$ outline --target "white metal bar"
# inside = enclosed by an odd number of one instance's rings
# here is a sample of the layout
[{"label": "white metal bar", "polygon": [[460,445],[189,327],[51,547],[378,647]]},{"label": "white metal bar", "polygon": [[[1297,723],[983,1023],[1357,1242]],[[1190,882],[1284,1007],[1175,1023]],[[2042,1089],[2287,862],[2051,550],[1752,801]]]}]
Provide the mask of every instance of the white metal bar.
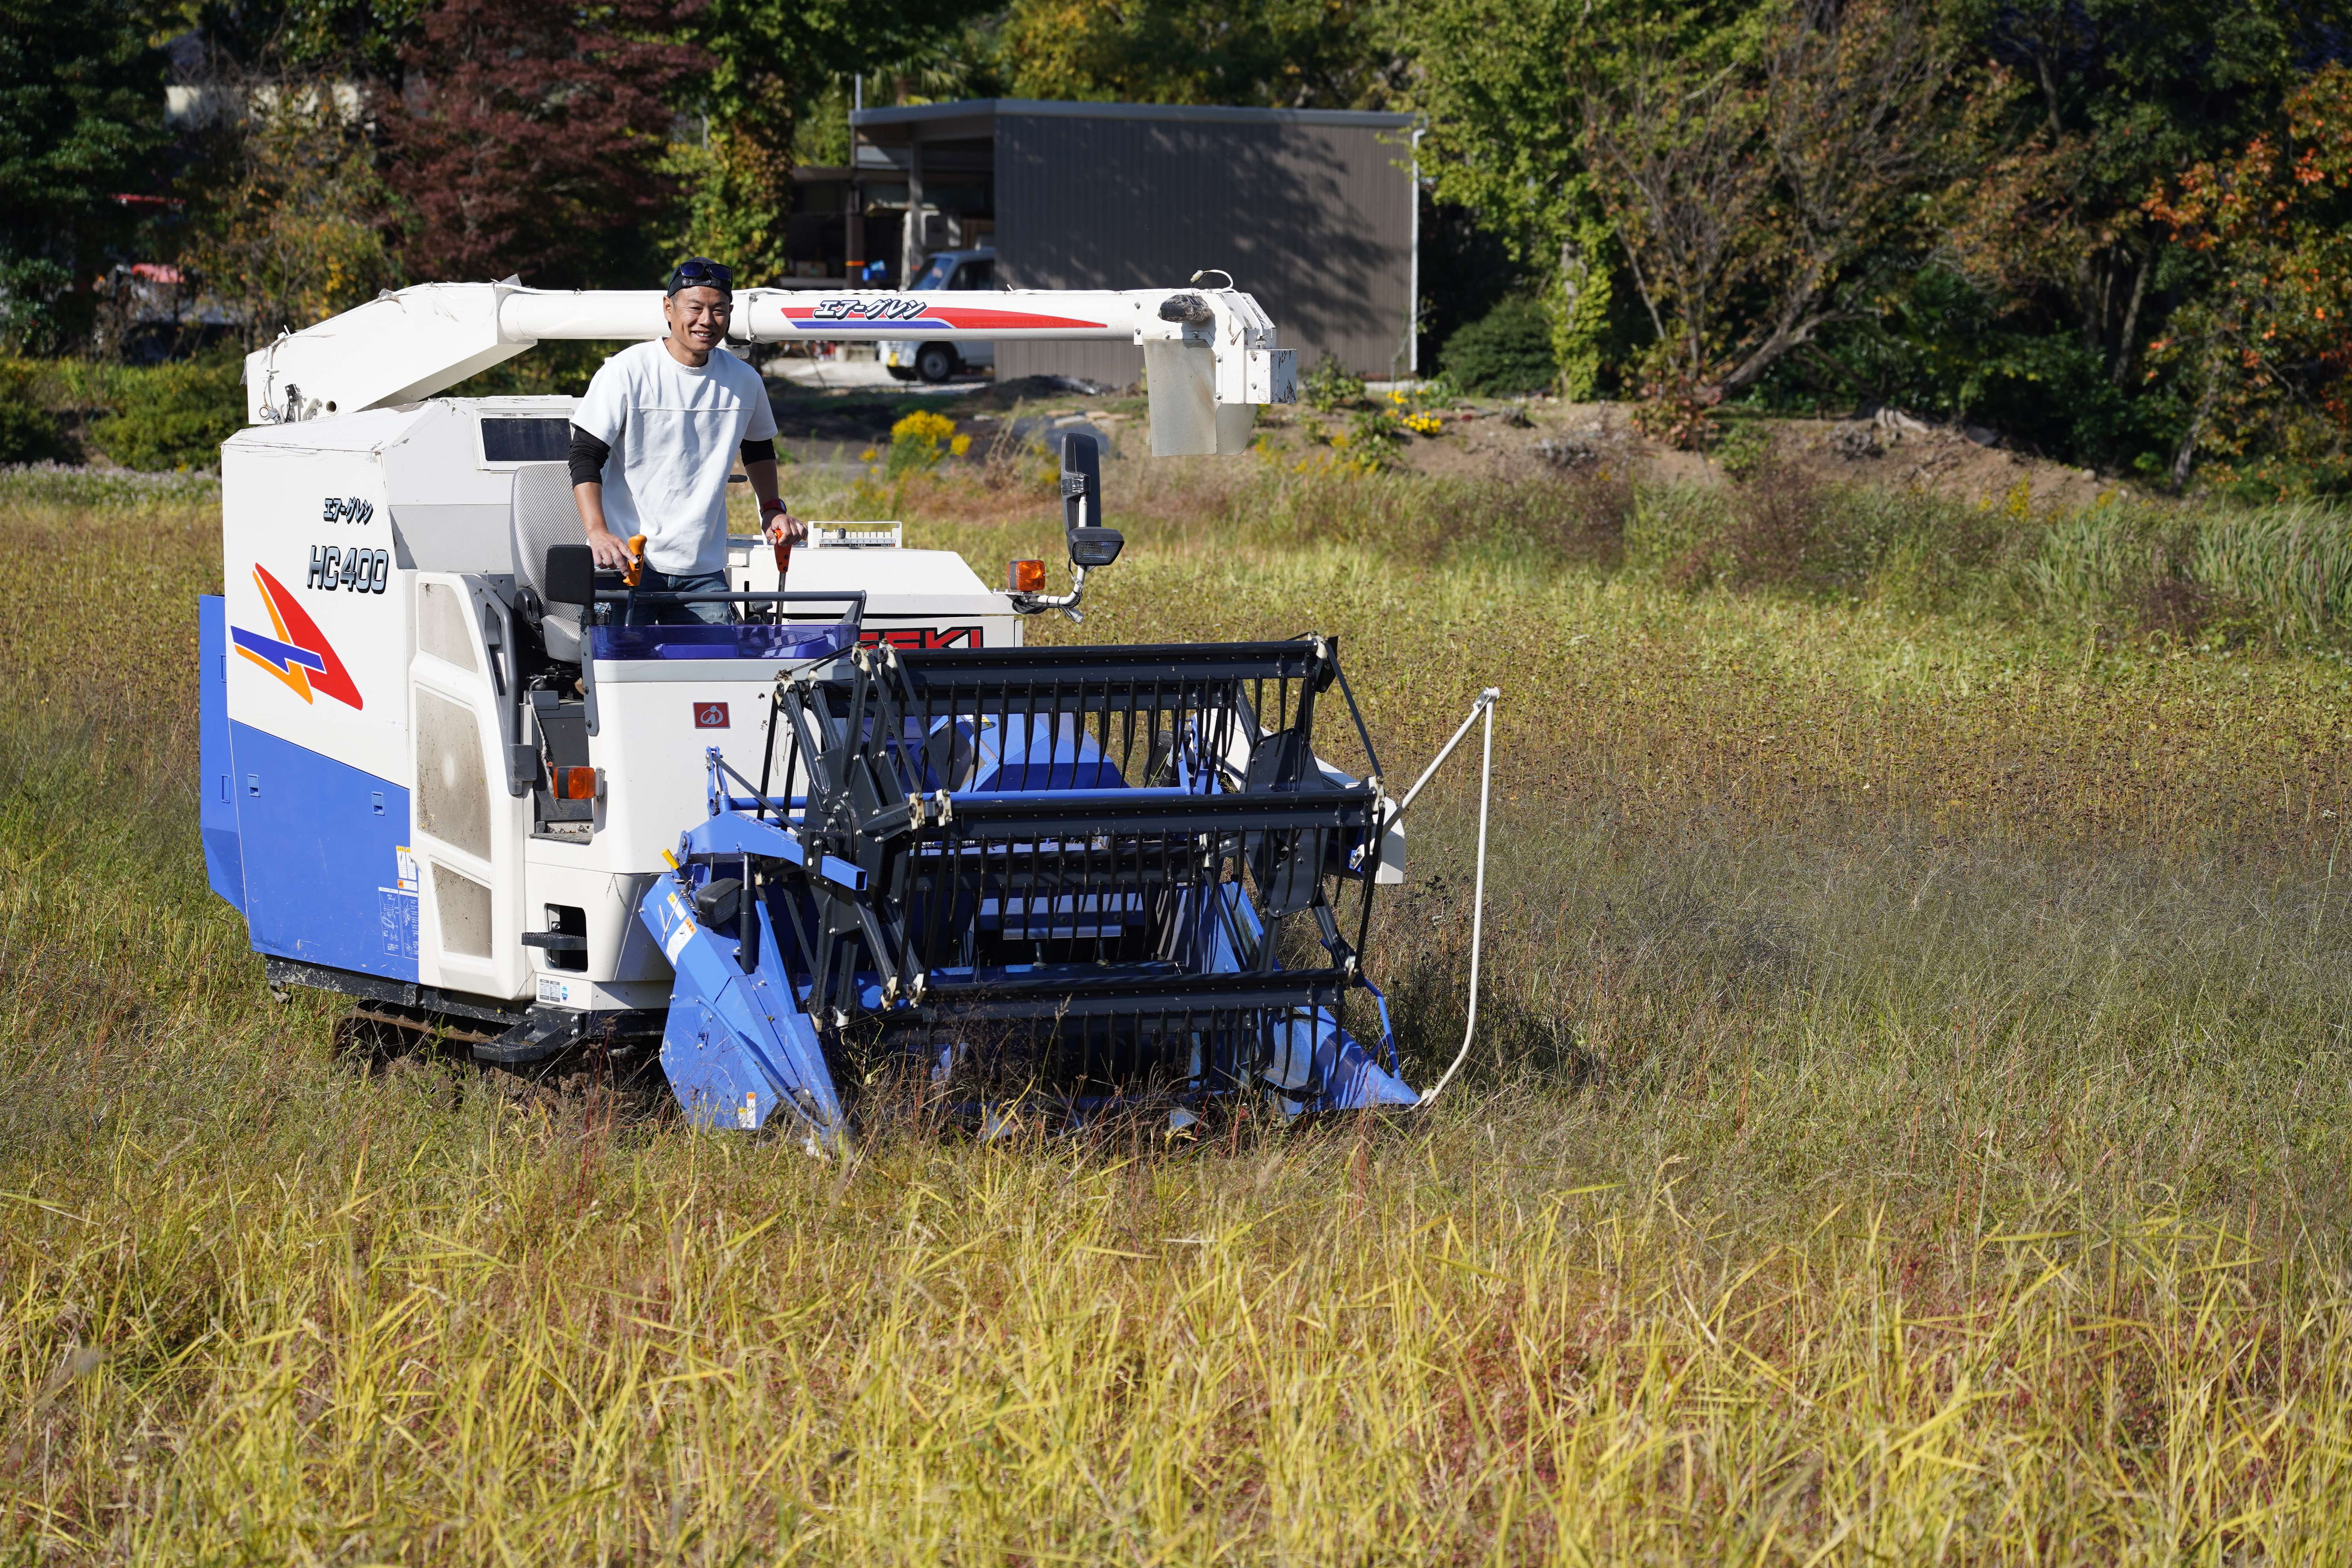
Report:
[{"label": "white metal bar", "polygon": [[1484,710],[1488,710],[1499,697],[1499,688],[1486,688],[1475,700],[1470,711],[1452,737],[1408,791],[1388,820],[1391,826],[1400,821],[1426,784],[1451,754]]},{"label": "white metal bar", "polygon": [[1134,340],[1139,333],[1174,336],[1175,328],[1158,320],[1158,305],[1171,291],[943,290],[790,290],[761,289],[741,291],[737,300],[735,332],[753,342],[929,339],[1012,341]]},{"label": "white metal bar", "polygon": [[[740,291],[730,333],[738,342],[926,340],[1016,341],[1097,340],[1180,345],[1211,362],[1178,441],[1154,440],[1155,451],[1220,451],[1216,405],[1286,404],[1296,400],[1296,353],[1278,347],[1273,325],[1248,294],[1229,289],[971,291],[752,289]],[[257,423],[304,420],[428,397],[474,374],[548,340],[643,341],[666,335],[659,290],[540,291],[508,284],[427,284],[390,293],[299,332],[289,333],[247,357],[248,417]]]},{"label": "white metal bar", "polygon": [[1474,881],[1474,913],[1469,974],[1469,995],[1464,1039],[1455,1058],[1436,1084],[1420,1097],[1417,1104],[1423,1108],[1434,1102],[1465,1063],[1475,1036],[1479,995],[1480,966],[1483,941],[1484,876],[1486,865],[1491,782],[1493,725],[1492,699],[1498,694],[1489,688],[1472,712],[1475,719],[1482,709],[1485,714],[1475,872]]},{"label": "white metal bar", "polygon": [[560,340],[646,340],[667,336],[662,293],[656,289],[624,290],[542,291],[514,289],[499,301],[497,322],[503,342]]}]

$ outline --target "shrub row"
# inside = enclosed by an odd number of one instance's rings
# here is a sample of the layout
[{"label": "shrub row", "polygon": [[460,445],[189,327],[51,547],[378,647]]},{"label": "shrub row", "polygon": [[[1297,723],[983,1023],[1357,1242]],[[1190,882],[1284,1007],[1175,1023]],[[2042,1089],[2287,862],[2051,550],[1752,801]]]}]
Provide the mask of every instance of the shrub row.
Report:
[{"label": "shrub row", "polygon": [[81,362],[0,359],[0,465],[80,462],[95,455],[123,468],[152,471],[202,470],[216,468],[219,444],[244,423],[245,402],[238,359],[231,353],[152,366],[103,365]]}]

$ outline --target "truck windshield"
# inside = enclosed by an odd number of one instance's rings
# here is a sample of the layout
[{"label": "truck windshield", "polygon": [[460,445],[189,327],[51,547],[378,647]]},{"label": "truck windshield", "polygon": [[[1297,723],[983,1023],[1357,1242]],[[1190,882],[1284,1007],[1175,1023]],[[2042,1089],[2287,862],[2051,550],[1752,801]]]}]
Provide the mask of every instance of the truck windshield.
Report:
[{"label": "truck windshield", "polygon": [[942,255],[930,258],[910,286],[913,290],[929,290],[945,289],[956,267],[958,258],[950,255]]}]

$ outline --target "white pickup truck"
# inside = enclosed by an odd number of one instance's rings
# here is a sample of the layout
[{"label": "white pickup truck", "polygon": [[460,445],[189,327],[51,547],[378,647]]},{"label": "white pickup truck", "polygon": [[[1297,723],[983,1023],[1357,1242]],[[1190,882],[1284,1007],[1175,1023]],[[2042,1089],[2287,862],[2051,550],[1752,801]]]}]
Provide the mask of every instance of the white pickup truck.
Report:
[{"label": "white pickup truck", "polygon": [[[919,379],[930,384],[944,383],[963,371],[992,368],[994,343],[985,341],[958,342],[906,341],[885,341],[881,346],[881,361],[893,377],[904,381]],[[1001,288],[994,276],[994,251],[989,247],[934,252],[909,285],[910,291],[939,290],[982,290]]]}]

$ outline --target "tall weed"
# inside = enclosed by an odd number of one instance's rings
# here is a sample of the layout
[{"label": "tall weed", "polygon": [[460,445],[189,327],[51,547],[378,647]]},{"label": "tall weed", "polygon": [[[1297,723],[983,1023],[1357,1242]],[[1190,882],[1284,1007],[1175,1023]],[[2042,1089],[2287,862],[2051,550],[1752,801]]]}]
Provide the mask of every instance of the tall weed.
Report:
[{"label": "tall weed", "polygon": [[2188,565],[2194,581],[2244,609],[2280,641],[2328,640],[2352,624],[2352,513],[2312,500],[2249,510],[2214,509],[2201,515]]}]

